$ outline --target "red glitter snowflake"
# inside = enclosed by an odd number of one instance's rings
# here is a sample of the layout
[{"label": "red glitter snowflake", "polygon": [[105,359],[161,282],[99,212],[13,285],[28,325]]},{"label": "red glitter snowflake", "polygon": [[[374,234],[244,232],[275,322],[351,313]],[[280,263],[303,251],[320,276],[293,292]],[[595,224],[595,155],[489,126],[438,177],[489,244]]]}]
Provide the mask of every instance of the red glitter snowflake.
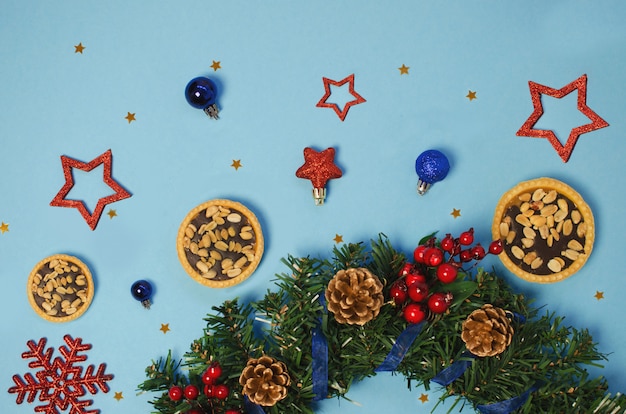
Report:
[{"label": "red glitter snowflake", "polygon": [[99,387],[105,393],[110,390],[106,382],[112,379],[113,375],[104,373],[106,365],[101,363],[94,375],[95,365],[89,365],[83,374],[83,367],[77,364],[83,362],[87,359],[87,355],[81,353],[92,348],[91,344],[83,344],[81,338],[74,339],[69,335],[65,335],[64,340],[67,346],[60,346],[58,352],[62,355],[52,359],[54,348],[46,348],[46,338],[41,338],[37,343],[32,340],[27,342],[28,351],[21,354],[23,359],[34,359],[27,365],[31,368],[39,369],[34,376],[30,373],[26,373],[23,380],[19,375],[14,375],[13,379],[16,385],[10,388],[7,392],[17,394],[16,403],[20,404],[26,399],[29,403],[33,402],[39,393],[39,401],[47,404],[35,407],[34,411],[40,413],[57,414],[70,408],[69,414],[98,414],[100,410],[87,410],[93,401],[81,399],[88,391],[92,394],[97,393]]}]

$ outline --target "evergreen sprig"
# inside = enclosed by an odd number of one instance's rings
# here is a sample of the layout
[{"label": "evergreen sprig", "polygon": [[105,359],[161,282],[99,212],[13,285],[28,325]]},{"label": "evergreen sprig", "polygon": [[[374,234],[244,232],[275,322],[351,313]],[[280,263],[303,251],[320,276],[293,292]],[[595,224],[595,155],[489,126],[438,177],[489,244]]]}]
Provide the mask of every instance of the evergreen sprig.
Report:
[{"label": "evergreen sprig", "polygon": [[[341,325],[325,310],[324,297],[326,286],[338,270],[364,266],[380,278],[386,299],[407,257],[395,248],[382,233],[366,247],[363,243],[345,244],[334,248],[331,257],[326,259],[286,257],[283,261],[289,271],[276,276],[275,290],[269,291],[258,301],[241,305],[236,298],[216,307],[204,318],[207,324],[202,336],[193,342],[181,361],[175,361],[170,352],[146,368],[147,380],[138,386],[140,390],[158,393],[152,403],[156,413],[167,414],[183,413],[193,407],[200,408],[207,413],[223,413],[228,409],[244,410],[244,399],[238,379],[248,359],[268,355],[285,363],[292,379],[286,398],[271,407],[263,407],[265,413],[314,413],[312,331],[320,326],[328,343],[328,398],[345,397],[353,382],[376,375],[375,369],[381,364],[407,326],[400,307],[390,300],[383,305],[377,317],[362,326]],[[460,404],[469,404],[475,408],[524,395],[528,396],[516,413],[625,413],[626,399],[622,394],[608,395],[608,382],[602,377],[592,378],[587,369],[598,366],[608,358],[598,350],[588,329],[579,330],[565,324],[563,318],[533,307],[532,301],[515,292],[494,271],[462,271],[454,283],[445,286],[446,291],[453,291],[454,300],[447,312],[430,318],[396,370],[409,381],[430,389],[434,379],[443,370],[465,360],[470,366],[448,385],[441,386],[441,401],[450,398],[455,400],[450,411]],[[460,336],[462,325],[469,314],[485,304],[492,304],[508,312],[515,332],[510,345],[498,356],[478,358],[469,354]],[[220,381],[229,386],[231,393],[227,399],[218,401],[201,395],[196,401],[172,402],[166,392],[172,385],[201,384],[200,376],[212,361],[218,361],[225,373]]]}]

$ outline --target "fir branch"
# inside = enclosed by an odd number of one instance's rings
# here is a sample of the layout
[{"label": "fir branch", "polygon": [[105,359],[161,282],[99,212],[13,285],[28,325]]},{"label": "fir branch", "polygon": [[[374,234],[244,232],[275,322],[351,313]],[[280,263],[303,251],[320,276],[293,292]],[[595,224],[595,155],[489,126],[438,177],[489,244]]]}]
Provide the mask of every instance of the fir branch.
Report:
[{"label": "fir branch", "polygon": [[[340,325],[326,311],[323,300],[327,284],[337,271],[354,267],[366,267],[381,279],[386,297],[406,259],[381,233],[368,250],[362,242],[334,247],[332,257],[325,259],[297,258],[290,256],[283,260],[289,271],[276,276],[276,291],[268,291],[261,300],[241,306],[236,299],[212,309],[217,313],[207,315],[204,334],[192,343],[191,349],[184,357],[184,366],[188,371],[188,378],[179,373],[179,364],[169,353],[146,368],[147,380],[139,386],[139,390],[160,393],[151,403],[160,414],[172,414],[186,411],[193,405],[187,401],[172,403],[165,391],[175,384],[199,383],[201,374],[212,361],[218,361],[225,371],[224,381],[232,390],[226,401],[216,402],[201,395],[193,406],[201,406],[207,412],[223,413],[227,407],[243,408],[243,399],[238,379],[249,358],[269,355],[285,363],[292,379],[286,398],[264,409],[267,414],[294,413],[313,414],[312,363],[312,331],[320,325],[326,337],[329,350],[328,373],[329,397],[344,397],[354,382],[373,375],[407,325],[402,316],[402,309],[391,300],[382,306],[376,318],[362,326]],[[454,399],[451,409],[468,403],[473,406],[496,403],[531,392],[518,413],[625,413],[626,397],[619,393],[614,396],[607,395],[608,383],[604,377],[591,378],[586,368],[598,366],[608,358],[600,352],[588,329],[579,330],[564,324],[564,319],[551,313],[540,315],[530,300],[515,292],[495,273],[477,269],[475,276],[468,271],[460,271],[457,281],[449,285],[432,287],[452,292],[455,299],[445,314],[431,317],[396,370],[409,381],[430,388],[432,379],[444,369],[460,361],[469,361],[469,367],[457,378],[442,389],[441,401],[450,398]],[[499,356],[482,358],[469,356],[460,334],[467,315],[486,304],[491,304],[508,312],[515,332],[510,345]],[[424,239],[436,244],[433,233]],[[429,276],[433,278],[434,268],[428,268]]]}]

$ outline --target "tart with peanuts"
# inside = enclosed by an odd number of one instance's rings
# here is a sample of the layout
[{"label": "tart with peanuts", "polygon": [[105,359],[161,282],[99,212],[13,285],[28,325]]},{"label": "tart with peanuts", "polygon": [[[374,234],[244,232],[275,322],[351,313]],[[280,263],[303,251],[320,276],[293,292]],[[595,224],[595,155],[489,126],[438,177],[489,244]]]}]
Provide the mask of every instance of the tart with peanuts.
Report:
[{"label": "tart with peanuts", "polygon": [[503,241],[504,251],[499,256],[504,265],[516,275],[528,281],[539,283],[552,283],[560,281],[576,273],[586,262],[593,248],[595,234],[593,214],[586,202],[573,188],[558,180],[550,178],[539,178],[520,183],[504,194],[497,205],[492,226],[492,236]]},{"label": "tart with peanuts", "polygon": [[88,267],[76,257],[63,254],[58,254],[47,257],[36,264],[29,276],[27,284],[27,296],[32,307],[40,317],[52,322],[67,322],[78,318],[87,310],[91,303],[94,293],[94,285],[91,273]]},{"label": "tart with peanuts", "polygon": [[232,286],[242,282],[252,274],[259,264],[264,251],[264,240],[259,221],[253,213],[242,204],[231,200],[221,199],[214,199],[200,205],[191,210],[182,222],[179,229],[177,239],[177,249],[179,260],[186,271],[193,279],[202,284],[211,287],[220,288]]}]

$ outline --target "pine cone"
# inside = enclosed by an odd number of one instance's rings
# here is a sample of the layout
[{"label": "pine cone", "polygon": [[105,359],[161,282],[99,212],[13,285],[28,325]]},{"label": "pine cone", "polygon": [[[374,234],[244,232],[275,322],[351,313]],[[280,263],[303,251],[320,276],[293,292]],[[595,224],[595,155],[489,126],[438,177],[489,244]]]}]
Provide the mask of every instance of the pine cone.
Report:
[{"label": "pine cone", "polygon": [[249,359],[246,366],[240,376],[239,382],[243,387],[243,394],[256,404],[263,406],[272,406],[286,397],[291,380],[285,364],[268,356],[263,356],[257,359]]},{"label": "pine cone", "polygon": [[503,309],[494,307],[490,304],[486,304],[481,307],[470,314],[463,324],[461,337],[471,353],[480,357],[497,355],[503,352],[511,342],[514,331],[509,319]]},{"label": "pine cone", "polygon": [[384,296],[382,292],[383,286],[379,279],[368,270],[364,268],[352,268],[345,270],[339,270],[329,283],[325,294],[328,310],[332,312],[337,322],[343,324],[350,324],[363,325],[377,316],[384,301]]}]

